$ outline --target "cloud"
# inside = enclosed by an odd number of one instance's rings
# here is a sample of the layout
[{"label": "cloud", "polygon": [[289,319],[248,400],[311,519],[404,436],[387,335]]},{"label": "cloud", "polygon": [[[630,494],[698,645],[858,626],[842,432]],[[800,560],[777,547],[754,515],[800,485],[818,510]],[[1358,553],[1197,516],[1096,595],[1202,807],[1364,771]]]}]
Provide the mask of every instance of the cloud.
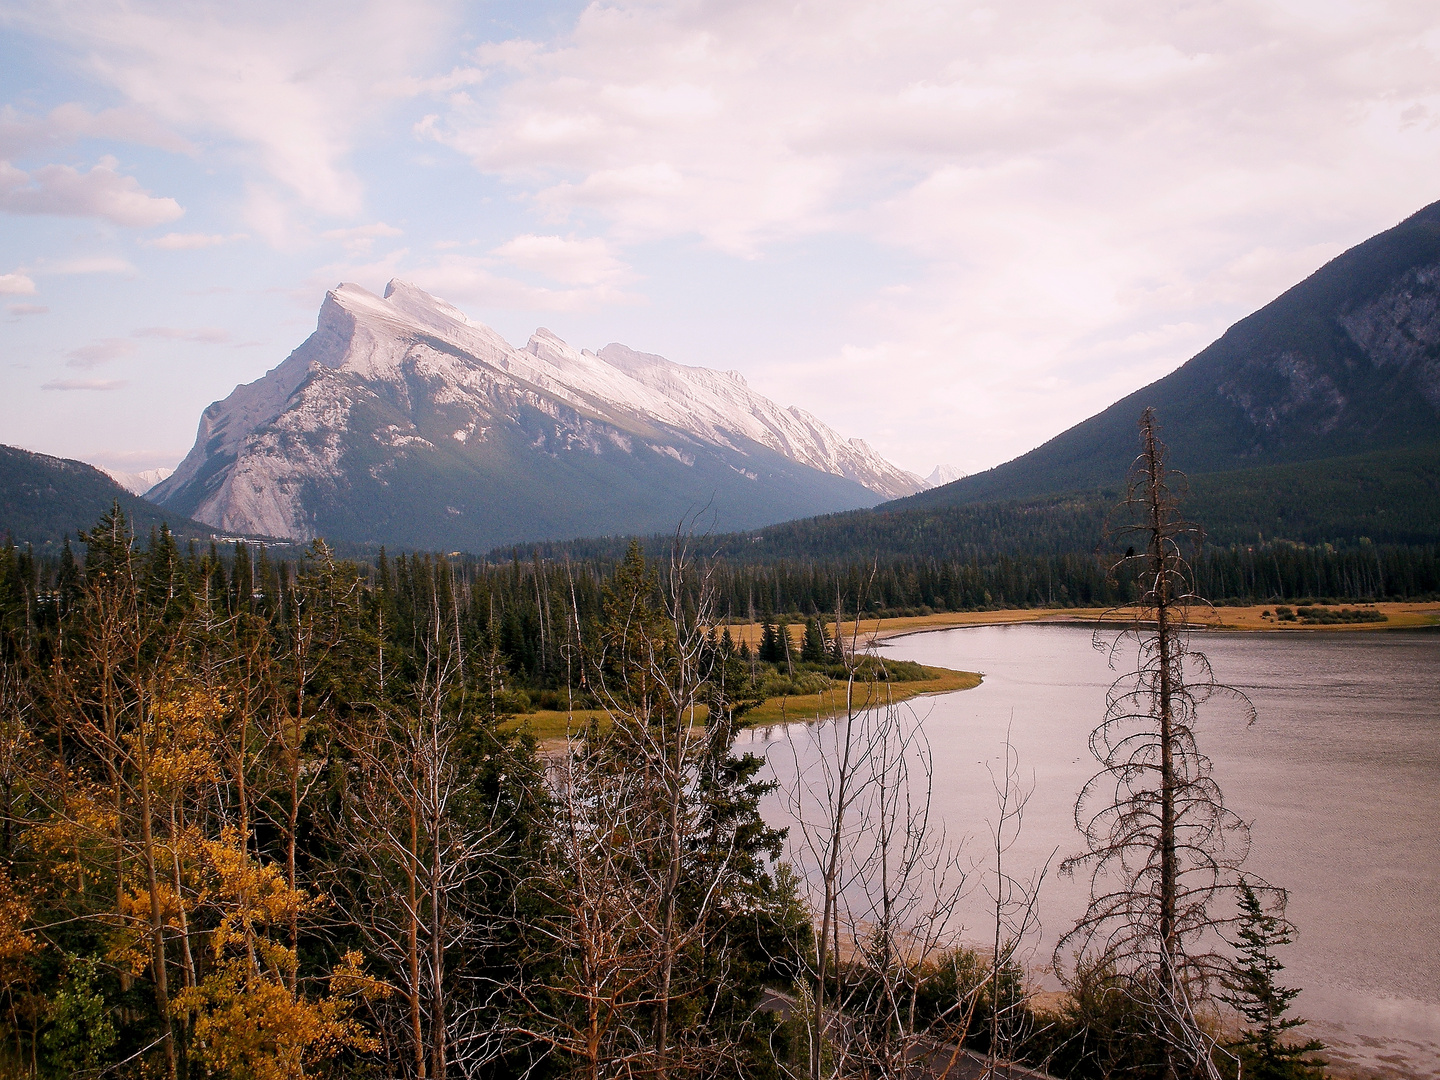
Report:
[{"label": "cloud", "polygon": [[543,312],[569,312],[592,311],[647,303],[645,296],[622,289],[617,281],[582,283],[566,288],[552,288],[524,282],[498,272],[494,258],[443,253],[429,262],[413,262],[403,247],[368,263],[346,262],[332,263],[316,271],[305,285],[293,293],[297,302],[312,306],[317,295],[337,281],[382,282],[398,276],[448,301],[474,308]]},{"label": "cloud", "polygon": [[[835,271],[821,266],[814,288],[824,290],[848,265],[893,264],[895,277],[877,281],[869,300],[839,312],[847,344],[766,359],[768,391],[802,401],[842,429],[884,432],[881,449],[918,466],[949,459],[972,471],[1024,451],[1122,394],[1163,374],[1338,251],[1435,199],[1440,165],[1440,38],[1430,4],[1304,6],[1259,0],[1204,5],[1066,4],[1056,0],[982,7],[917,0],[847,0],[662,4],[615,0],[586,6],[568,33],[549,41],[483,46],[471,55],[484,79],[437,97],[415,136],[463,153],[481,173],[501,179],[557,233],[603,236],[610,248],[693,243],[749,259],[833,250]],[[909,285],[908,294],[881,295],[890,284]],[[928,387],[917,418],[914,387]],[[815,293],[798,285],[797,304]]]},{"label": "cloud", "polygon": [[126,380],[70,379],[55,379],[42,384],[41,389],[55,391],[111,391],[120,389],[129,384]]},{"label": "cloud", "polygon": [[492,254],[522,269],[538,272],[554,280],[573,285],[593,285],[605,282],[617,282],[631,276],[626,265],[609,254],[605,240],[599,237],[582,239],[526,234],[516,237],[493,249]]},{"label": "cloud", "polygon": [[19,316],[24,316],[42,314],[48,313],[50,309],[46,306],[42,305],[28,304],[10,304],[7,309],[12,315]]},{"label": "cloud", "polygon": [[219,246],[228,243],[246,239],[249,235],[245,233],[222,234],[182,233],[171,232],[160,237],[141,241],[145,246],[166,250],[196,250]]},{"label": "cloud", "polygon": [[47,260],[35,266],[35,272],[48,275],[74,275],[107,274],[132,275],[136,273],[136,267],[123,257],[98,255],[96,256],[80,256],[57,260]]},{"label": "cloud", "polygon": [[229,331],[219,328],[204,328],[188,329],[156,326],[137,329],[130,335],[135,338],[171,340],[208,344],[220,344],[229,343],[231,336]]},{"label": "cloud", "polygon": [[35,282],[25,273],[17,271],[0,275],[0,295],[33,295],[36,291]]},{"label": "cloud", "polygon": [[66,355],[66,365],[73,368],[89,369],[111,361],[132,355],[139,349],[134,343],[124,339],[108,338],[70,350]]},{"label": "cloud", "polygon": [[193,154],[196,150],[190,143],[158,123],[143,111],[128,107],[106,109],[94,114],[79,103],[61,104],[42,117],[22,115],[9,105],[0,109],[0,158],[12,158],[35,151],[66,145],[82,138],[95,138],[155,147],[178,153]]},{"label": "cloud", "polygon": [[348,255],[355,256],[368,254],[376,238],[392,238],[402,236],[404,231],[383,222],[377,222],[372,224],[355,227],[330,230],[321,234],[323,239],[342,242]]},{"label": "cloud", "polygon": [[193,2],[181,5],[139,2],[117,6],[102,0],[83,0],[63,5],[25,3],[10,21],[71,51],[88,75],[118,92],[129,104],[168,129],[203,138],[212,149],[235,153],[253,183],[279,187],[306,209],[339,216],[354,216],[362,210],[364,188],[346,159],[359,140],[372,137],[383,112],[397,96],[413,91],[404,81],[447,41],[452,6],[442,0],[323,2],[305,4]]},{"label": "cloud", "polygon": [[121,226],[148,227],[172,221],[183,215],[184,210],[174,199],[154,197],[143,190],[135,178],[118,174],[116,160],[108,157],[84,173],[66,165],[47,165],[28,173],[0,161],[0,211],[21,214],[46,214],[100,218]]},{"label": "cloud", "polygon": [[454,301],[492,308],[504,308],[540,312],[568,312],[601,310],[607,307],[646,303],[644,295],[628,292],[609,282],[586,283],[559,289],[531,285],[494,272],[488,261],[473,257],[451,255],[442,257],[431,264],[409,268],[405,272],[416,284],[435,295]]}]

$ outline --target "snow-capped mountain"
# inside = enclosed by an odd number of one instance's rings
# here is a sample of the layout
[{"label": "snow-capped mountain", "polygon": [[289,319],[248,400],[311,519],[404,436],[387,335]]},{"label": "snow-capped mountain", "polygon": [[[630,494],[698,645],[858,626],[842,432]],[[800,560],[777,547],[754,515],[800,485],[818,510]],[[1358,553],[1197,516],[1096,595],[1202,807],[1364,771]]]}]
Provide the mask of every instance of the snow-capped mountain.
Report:
[{"label": "snow-capped mountain", "polygon": [[174,470],[166,468],[157,468],[135,472],[128,472],[102,467],[103,471],[113,479],[123,488],[135,495],[143,495],[150,489],[170,476]]},{"label": "snow-capped mountain", "polygon": [[938,487],[966,477],[967,473],[957,466],[939,463],[925,479],[925,483],[928,488]]},{"label": "snow-capped mountain", "polygon": [[576,349],[542,328],[520,350],[445,302],[401,281],[391,281],[383,298],[347,283],[326,294],[315,333],[278,366],[204,411],[194,447],[172,476],[148,493],[150,500],[225,530],[305,540],[312,537],[475,549],[527,539],[672,529],[688,514],[700,515],[700,527],[745,528],[783,519],[863,506],[924,490],[925,481],[892,465],[860,440],[846,439],[800,408],[783,408],[749,388],[740,374],[686,366],[614,343],[597,352]]}]

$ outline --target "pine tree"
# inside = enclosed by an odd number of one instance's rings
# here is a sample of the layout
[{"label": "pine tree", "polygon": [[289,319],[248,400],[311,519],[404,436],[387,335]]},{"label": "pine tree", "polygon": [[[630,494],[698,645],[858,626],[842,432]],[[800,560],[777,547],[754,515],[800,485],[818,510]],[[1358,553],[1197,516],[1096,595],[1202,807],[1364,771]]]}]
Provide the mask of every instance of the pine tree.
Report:
[{"label": "pine tree", "polygon": [[815,617],[811,617],[806,619],[801,656],[802,662],[806,663],[821,664],[825,662],[827,650],[825,638]]},{"label": "pine tree", "polygon": [[1284,1016],[1300,989],[1280,986],[1275,982],[1283,967],[1272,950],[1291,942],[1291,926],[1280,916],[1266,912],[1249,881],[1242,880],[1237,891],[1240,910],[1237,948],[1240,954],[1232,975],[1223,981],[1226,992],[1220,998],[1241,1013],[1250,1025],[1241,1038],[1230,1046],[1239,1054],[1244,1076],[1252,1080],[1321,1080],[1326,1062],[1307,1056],[1325,1049],[1318,1039],[1295,1044],[1285,1042],[1283,1034],[1308,1022],[1304,1019]]},{"label": "pine tree", "polygon": [[784,659],[783,647],[780,642],[779,635],[779,629],[767,619],[762,625],[762,630],[758,653],[758,659],[763,663],[782,663]]},{"label": "pine tree", "polygon": [[80,571],[67,536],[64,540],[57,579],[61,617],[67,615],[80,597],[81,587]]}]

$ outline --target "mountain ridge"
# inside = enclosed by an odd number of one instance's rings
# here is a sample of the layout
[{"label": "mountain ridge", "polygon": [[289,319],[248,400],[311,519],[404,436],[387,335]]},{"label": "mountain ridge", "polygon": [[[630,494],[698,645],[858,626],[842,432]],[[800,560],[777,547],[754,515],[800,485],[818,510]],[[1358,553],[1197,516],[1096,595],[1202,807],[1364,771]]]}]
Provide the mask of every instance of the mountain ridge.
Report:
[{"label": "mountain ridge", "polygon": [[1124,475],[1135,452],[1135,425],[1144,407],[1155,407],[1174,467],[1199,474],[1341,456],[1440,440],[1440,202],[1435,202],[1382,233],[1352,247],[1254,313],[1242,319],[1180,368],[1007,463],[896,502],[903,506],[931,506],[1016,499],[1112,484]]},{"label": "mountain ridge", "polygon": [[541,327],[520,350],[444,301],[396,279],[381,297],[350,283],[327,292],[314,333],[275,368],[204,410],[193,448],[173,474],[148,493],[153,501],[230,532],[476,550],[507,542],[673,526],[687,515],[709,513],[726,527],[751,527],[804,514],[859,507],[923,489],[925,481],[893,466],[860,440],[846,440],[806,411],[781,407],[750,389],[740,374],[685,366],[614,343],[597,352],[574,348]]}]

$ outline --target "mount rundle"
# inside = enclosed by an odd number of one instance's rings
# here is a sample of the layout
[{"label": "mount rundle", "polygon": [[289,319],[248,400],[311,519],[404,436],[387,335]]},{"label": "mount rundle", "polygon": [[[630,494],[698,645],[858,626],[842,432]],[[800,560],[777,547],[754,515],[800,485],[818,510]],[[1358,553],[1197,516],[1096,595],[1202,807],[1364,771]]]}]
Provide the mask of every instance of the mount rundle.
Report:
[{"label": "mount rundle", "polygon": [[779,520],[866,506],[924,489],[925,481],[890,464],[860,440],[847,440],[800,408],[783,408],[749,388],[740,374],[685,366],[614,343],[597,352],[577,350],[542,328],[520,350],[452,306],[404,282],[392,281],[381,298],[351,283],[326,293],[315,333],[275,369],[205,409],[194,446],[174,474],[148,493],[148,499],[227,532],[478,551],[515,541],[671,530],[690,518],[702,529],[748,528]]}]

